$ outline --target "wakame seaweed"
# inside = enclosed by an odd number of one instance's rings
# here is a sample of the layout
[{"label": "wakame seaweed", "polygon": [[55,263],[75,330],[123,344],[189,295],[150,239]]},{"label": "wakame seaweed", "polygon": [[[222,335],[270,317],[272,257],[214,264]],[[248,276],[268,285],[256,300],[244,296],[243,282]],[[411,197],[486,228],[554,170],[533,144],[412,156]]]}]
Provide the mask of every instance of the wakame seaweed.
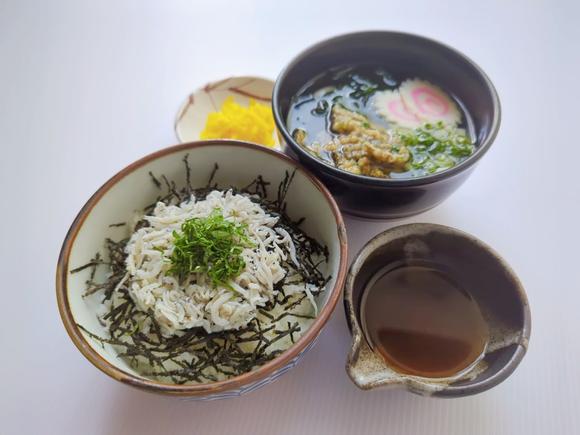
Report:
[{"label": "wakame seaweed", "polygon": [[[164,337],[158,324],[152,314],[139,310],[129,294],[125,263],[127,238],[117,241],[105,239],[108,262],[98,253],[86,264],[70,271],[74,274],[90,267],[90,273],[84,297],[103,291],[103,302],[110,305],[108,312],[97,319],[103,326],[108,327],[109,337],[100,337],[78,324],[85,333],[103,345],[112,345],[118,352],[118,356],[126,361],[142,375],[161,380],[169,380],[177,384],[192,382],[204,383],[218,380],[216,374],[231,377],[247,372],[271,360],[284,351],[272,348],[276,342],[288,336],[293,344],[296,335],[303,331],[296,319],[314,317],[292,311],[306,299],[306,294],[285,295],[283,288],[287,278],[297,272],[306,282],[320,289],[312,294],[317,297],[331,277],[326,277],[317,269],[321,262],[328,260],[328,249],[306,234],[299,228],[304,219],[294,221],[287,216],[285,198],[296,172],[287,172],[278,187],[276,198],[272,201],[267,199],[269,183],[259,176],[243,189],[230,188],[236,193],[246,194],[270,214],[279,218],[278,224],[287,231],[295,242],[298,267],[289,261],[283,263],[288,272],[285,278],[274,286],[278,293],[258,311],[268,321],[254,318],[246,326],[239,329],[208,333],[201,327],[180,331],[176,336]],[[145,208],[144,213],[148,215],[159,201],[169,204],[179,203],[193,195],[201,201],[218,186],[214,179],[219,167],[215,164],[205,187],[195,189],[191,187],[191,170],[187,154],[183,160],[185,167],[186,185],[178,190],[176,184],[163,175],[157,177],[149,171],[152,182],[165,194],[160,194],[155,202]],[[95,281],[97,267],[108,267],[108,277],[102,282]],[[147,318],[151,326],[148,332],[141,331],[143,323]],[[143,219],[135,225],[135,230],[149,224]],[[284,328],[277,324],[281,319],[287,319]],[[272,314],[278,306],[283,311],[275,316]],[[251,349],[241,349],[244,343],[252,344]]]}]

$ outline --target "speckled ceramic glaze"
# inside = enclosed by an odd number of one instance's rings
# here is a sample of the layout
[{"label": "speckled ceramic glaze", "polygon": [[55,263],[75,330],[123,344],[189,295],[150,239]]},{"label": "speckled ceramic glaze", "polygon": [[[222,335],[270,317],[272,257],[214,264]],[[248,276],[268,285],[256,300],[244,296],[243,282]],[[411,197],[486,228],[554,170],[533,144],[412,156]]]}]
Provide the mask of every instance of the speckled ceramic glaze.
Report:
[{"label": "speckled ceramic glaze", "polygon": [[[396,227],[379,234],[365,245],[355,258],[347,277],[344,293],[345,308],[353,339],[347,363],[347,374],[360,389],[367,390],[382,387],[403,387],[417,394],[447,397],[466,396],[484,391],[502,382],[514,371],[526,352],[530,335],[531,322],[529,306],[523,287],[513,271],[501,257],[489,247],[471,235],[455,229],[436,224],[409,224]],[[479,306],[489,327],[490,337],[484,357],[468,371],[452,378],[436,379],[400,374],[388,366],[382,357],[372,351],[363,334],[361,324],[360,307],[362,295],[370,279],[384,266],[406,260],[425,260],[444,265],[447,272],[466,288]]]},{"label": "speckled ceramic glaze", "polygon": [[[251,99],[270,106],[274,82],[269,79],[251,76],[238,76],[227,78],[206,84],[190,94],[179,109],[175,121],[175,132],[178,139],[182,143],[200,140],[200,135],[205,126],[208,115],[219,110],[226,98],[233,97],[236,102],[243,106],[248,106]],[[273,149],[280,150],[278,135],[274,134],[275,145]]]},{"label": "speckled ceramic glaze", "polygon": [[[295,162],[282,154],[259,146],[241,142],[217,140],[185,144],[165,149],[145,157],[124,169],[109,180],[93,195],[79,213],[65,239],[58,263],[56,281],[58,305],[64,325],[73,342],[88,360],[109,376],[124,383],[150,391],[183,397],[207,400],[238,396],[256,389],[276,379],[296,365],[301,357],[313,344],[340,297],[346,273],[347,244],[345,228],[338,208],[331,196],[321,183]],[[286,197],[287,211],[292,220],[306,217],[302,229],[329,249],[329,262],[323,266],[323,273],[332,277],[317,301],[319,313],[317,317],[296,343],[276,358],[252,371],[224,381],[191,385],[178,385],[150,380],[139,375],[123,360],[117,357],[116,351],[109,345],[103,346],[80,330],[78,323],[101,337],[108,333],[95,316],[100,303],[82,297],[89,270],[71,274],[71,270],[90,261],[96,252],[102,252],[105,238],[120,239],[129,236],[127,227],[109,227],[111,223],[132,221],[134,215],[156,200],[159,194],[158,188],[152,183],[149,172],[165,175],[179,186],[186,183],[183,159],[188,154],[191,168],[191,183],[192,187],[205,186],[215,163],[219,165],[215,180],[223,188],[231,186],[244,188],[260,174],[276,187],[287,172],[297,171]],[[277,188],[271,187],[268,193],[275,197]]]}]

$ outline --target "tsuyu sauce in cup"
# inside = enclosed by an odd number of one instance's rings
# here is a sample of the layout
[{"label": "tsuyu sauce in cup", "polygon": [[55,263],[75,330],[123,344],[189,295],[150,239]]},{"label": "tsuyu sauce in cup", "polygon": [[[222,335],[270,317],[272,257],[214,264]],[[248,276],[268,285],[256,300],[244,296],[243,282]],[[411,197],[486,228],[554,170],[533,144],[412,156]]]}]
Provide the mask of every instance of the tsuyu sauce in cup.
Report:
[{"label": "tsuyu sauce in cup", "polygon": [[466,289],[446,272],[442,266],[430,262],[417,261],[408,263],[394,263],[382,269],[371,279],[362,296],[361,311],[362,330],[371,348],[399,373],[431,378],[443,378],[452,377],[469,369],[483,356],[489,339],[488,326],[477,303]]},{"label": "tsuyu sauce in cup", "polygon": [[386,387],[402,387],[416,394],[444,397],[458,397],[479,393],[495,386],[510,376],[526,353],[531,329],[530,309],[523,286],[509,265],[489,246],[467,233],[443,225],[415,223],[393,227],[370,240],[355,257],[348,273],[344,291],[345,310],[352,335],[352,343],[346,365],[347,373],[356,386],[364,390]]}]

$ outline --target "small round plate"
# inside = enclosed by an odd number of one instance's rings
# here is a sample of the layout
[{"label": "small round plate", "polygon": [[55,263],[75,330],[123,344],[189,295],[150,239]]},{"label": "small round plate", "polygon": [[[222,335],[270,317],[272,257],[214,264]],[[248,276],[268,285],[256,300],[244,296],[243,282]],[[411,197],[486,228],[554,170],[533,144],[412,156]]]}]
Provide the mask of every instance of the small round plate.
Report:
[{"label": "small round plate", "polygon": [[[183,143],[199,140],[209,114],[220,110],[221,106],[227,97],[232,96],[236,102],[244,106],[249,104],[250,98],[262,103],[271,103],[271,98],[274,85],[273,81],[268,79],[250,76],[241,76],[237,77],[231,77],[217,81],[208,83],[191,94],[182,105],[177,114],[175,124],[175,130],[178,140]],[[280,150],[279,140],[274,130],[275,150]]]}]

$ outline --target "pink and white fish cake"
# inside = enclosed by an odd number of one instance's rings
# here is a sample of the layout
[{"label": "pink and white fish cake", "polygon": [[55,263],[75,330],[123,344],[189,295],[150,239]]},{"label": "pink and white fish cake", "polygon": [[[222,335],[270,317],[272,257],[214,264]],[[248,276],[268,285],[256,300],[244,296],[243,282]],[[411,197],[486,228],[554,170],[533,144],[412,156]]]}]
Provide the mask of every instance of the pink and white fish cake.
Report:
[{"label": "pink and white fish cake", "polygon": [[404,81],[399,88],[399,93],[406,107],[417,117],[423,122],[436,122],[441,121],[448,125],[458,125],[461,121],[461,114],[457,106],[446,93],[436,86],[426,81],[415,79]]},{"label": "pink and white fish cake", "polygon": [[403,127],[410,128],[414,128],[420,126],[423,122],[419,117],[409,110],[401,96],[398,90],[385,90],[376,93],[373,98],[373,105],[378,114],[387,120]]}]

